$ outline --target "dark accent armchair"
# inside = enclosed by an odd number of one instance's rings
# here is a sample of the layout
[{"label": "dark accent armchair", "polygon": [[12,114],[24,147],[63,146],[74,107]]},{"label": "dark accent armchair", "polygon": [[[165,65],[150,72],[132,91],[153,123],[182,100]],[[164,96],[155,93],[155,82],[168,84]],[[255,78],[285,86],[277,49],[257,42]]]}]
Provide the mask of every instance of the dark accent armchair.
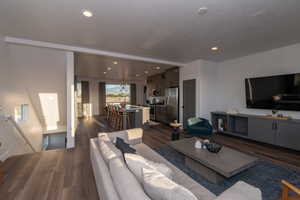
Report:
[{"label": "dark accent armchair", "polygon": [[189,136],[200,137],[207,138],[212,136],[213,132],[213,128],[207,119],[201,118],[189,118],[187,121],[187,133]]}]

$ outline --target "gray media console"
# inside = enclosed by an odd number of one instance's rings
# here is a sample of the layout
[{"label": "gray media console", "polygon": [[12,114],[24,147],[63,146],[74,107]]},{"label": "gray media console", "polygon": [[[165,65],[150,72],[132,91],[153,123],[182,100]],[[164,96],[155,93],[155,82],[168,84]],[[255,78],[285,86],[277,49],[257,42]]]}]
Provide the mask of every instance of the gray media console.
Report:
[{"label": "gray media console", "polygon": [[257,141],[296,150],[300,151],[300,120],[293,119],[289,120],[275,119],[257,115],[237,114],[230,114],[223,112],[212,112],[212,121],[213,127],[215,131],[227,134]]}]

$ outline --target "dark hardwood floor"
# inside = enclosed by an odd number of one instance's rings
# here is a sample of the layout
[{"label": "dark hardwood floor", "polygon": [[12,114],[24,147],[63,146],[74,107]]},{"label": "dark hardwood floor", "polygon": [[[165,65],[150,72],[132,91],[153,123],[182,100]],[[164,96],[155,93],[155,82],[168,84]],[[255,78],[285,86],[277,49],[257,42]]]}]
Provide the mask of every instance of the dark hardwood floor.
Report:
[{"label": "dark hardwood floor", "polygon": [[84,199],[93,200],[99,200],[97,192],[89,157],[89,138],[96,137],[97,133],[101,131],[106,131],[98,125],[92,120],[80,120],[76,135],[76,148],[65,150],[52,150],[43,152],[12,157],[5,161],[3,168],[5,172],[5,181],[0,187],[0,199],[4,199],[9,200],[13,199],[28,200],[54,200],[58,199],[69,200],[80,200]]},{"label": "dark hardwood floor", "polygon": [[[109,132],[113,130],[101,116],[94,119],[83,119],[79,120],[78,128],[76,132],[76,148],[65,150],[51,150],[49,151],[12,157],[5,161],[2,167],[5,172],[5,182],[0,187],[0,199],[4,199],[9,200],[13,199],[28,200],[78,200],[80,199],[97,200],[98,196],[89,157],[89,139],[97,136],[97,132]],[[214,138],[215,141],[247,153],[253,154],[261,158],[270,160],[279,164],[296,169],[300,169],[300,153],[263,144],[248,141],[228,136],[216,134]],[[170,141],[172,128],[162,125],[158,125],[144,130],[143,142],[154,148],[166,144]]]}]

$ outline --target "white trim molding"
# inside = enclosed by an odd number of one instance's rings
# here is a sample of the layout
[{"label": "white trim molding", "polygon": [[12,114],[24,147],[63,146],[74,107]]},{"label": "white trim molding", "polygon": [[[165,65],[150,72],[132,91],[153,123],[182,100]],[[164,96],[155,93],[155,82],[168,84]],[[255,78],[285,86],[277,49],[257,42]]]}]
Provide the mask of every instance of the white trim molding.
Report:
[{"label": "white trim molding", "polygon": [[67,73],[66,74],[67,100],[67,148],[71,148],[75,147],[75,138],[76,124],[75,105],[75,94],[74,75],[74,53],[72,52],[66,52],[66,61],[67,65],[66,68]]},{"label": "white trim molding", "polygon": [[102,50],[93,49],[89,48],[74,46],[58,44],[47,42],[31,40],[13,37],[6,36],[4,39],[6,43],[19,44],[33,46],[40,47],[56,49],[60,50],[76,52],[93,54],[98,55],[110,56],[120,58],[135,60],[142,61],[157,63],[162,64],[174,65],[180,67],[184,66],[184,63],[175,62],[157,59],[153,58],[143,57],[126,54],[108,51]]}]

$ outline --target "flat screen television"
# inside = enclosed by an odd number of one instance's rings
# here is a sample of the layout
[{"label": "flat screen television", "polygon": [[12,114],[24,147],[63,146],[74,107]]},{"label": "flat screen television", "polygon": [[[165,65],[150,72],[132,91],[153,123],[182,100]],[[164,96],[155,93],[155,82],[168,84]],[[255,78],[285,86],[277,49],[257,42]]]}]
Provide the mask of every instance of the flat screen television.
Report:
[{"label": "flat screen television", "polygon": [[296,74],[292,74],[273,76],[265,77],[249,78],[245,79],[246,93],[246,100],[247,108],[267,109],[282,110],[287,110],[300,111],[300,73]]}]

